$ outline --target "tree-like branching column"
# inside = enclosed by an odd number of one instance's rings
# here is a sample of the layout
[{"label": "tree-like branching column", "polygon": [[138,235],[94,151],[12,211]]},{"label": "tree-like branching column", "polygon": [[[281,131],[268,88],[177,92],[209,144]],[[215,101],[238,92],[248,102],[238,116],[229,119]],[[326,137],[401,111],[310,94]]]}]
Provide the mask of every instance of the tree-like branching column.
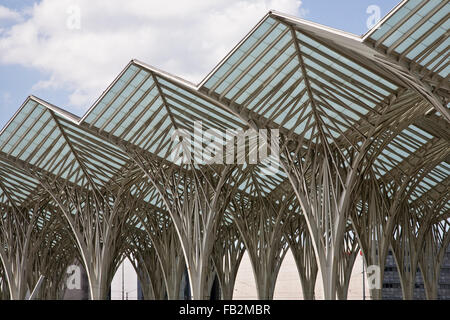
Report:
[{"label": "tree-like branching column", "polygon": [[157,255],[161,267],[162,277],[165,283],[166,292],[168,300],[175,300],[179,299],[180,293],[180,286],[186,263],[180,241],[173,222],[168,212],[163,209],[164,205],[159,194],[153,186],[145,183],[137,185],[136,195],[143,199],[147,199],[147,201],[140,201],[138,208],[133,219],[134,223],[141,226],[147,234],[154,250]]},{"label": "tree-like branching column", "polygon": [[220,166],[215,168],[208,166],[184,165],[180,167],[175,165],[165,165],[160,162],[145,159],[136,154],[134,159],[159,194],[171,217],[180,240],[187,266],[193,299],[198,300],[205,298],[205,288],[211,256],[218,225],[225,210],[234,194],[237,187],[236,177],[239,173],[235,166]]},{"label": "tree-like branching column", "polygon": [[128,241],[128,244],[125,250],[126,257],[130,260],[136,272],[142,288],[143,294],[145,300],[163,300],[166,292],[164,278],[160,262],[156,251],[150,239],[144,230],[138,229],[134,226],[129,226],[135,230],[130,230]]},{"label": "tree-like branching column", "polygon": [[241,261],[245,251],[245,246],[238,229],[236,225],[228,214],[225,214],[217,234],[212,255],[212,258],[219,281],[223,300],[232,300],[236,278]]},{"label": "tree-like branching column", "polygon": [[[349,165],[346,159],[337,151],[332,151],[330,146],[326,139],[316,139],[314,147],[311,142],[306,151],[302,148],[293,153],[286,152],[286,160],[284,167],[294,189],[307,223],[320,272],[321,272],[325,299],[330,300],[336,298],[336,292],[338,263],[342,247],[352,190],[356,179],[356,172],[359,160]],[[361,156],[354,154],[350,159]],[[318,147],[319,143],[323,145]]]},{"label": "tree-like branching column", "polygon": [[[369,288],[372,299],[382,299],[381,285],[383,281],[385,260],[388,252],[395,225],[397,224],[397,215],[402,212],[401,206],[412,198],[412,194],[417,186],[432,168],[448,155],[446,151],[448,142],[443,139],[434,137],[423,144],[424,137],[416,127],[417,133],[412,129],[423,115],[423,109],[431,107],[425,102],[418,99],[414,92],[407,90],[398,93],[397,98],[392,100],[388,111],[383,115],[379,116],[379,122],[385,127],[375,138],[368,152],[371,165],[365,168],[360,180],[350,217],[362,248],[366,265],[378,267],[380,277],[371,277],[372,281],[376,281],[379,286],[372,282]],[[402,154],[403,161],[399,161],[398,154]],[[402,114],[402,118],[395,117],[395,114]]]},{"label": "tree-like branching column", "polygon": [[438,286],[441,269],[445,254],[450,242],[450,218],[443,218],[438,216],[432,224],[429,231],[425,236],[423,250],[418,256],[418,261],[424,283],[427,300],[436,300],[438,297]]},{"label": "tree-like branching column", "polygon": [[[51,223],[51,217],[49,218],[45,209],[48,203],[48,199],[44,198],[35,200],[33,204],[28,207],[19,207],[12,201],[0,205],[0,245],[0,261],[3,266],[4,277],[8,284],[10,300],[21,300],[25,299],[28,290],[33,290],[36,283],[29,283],[30,279],[33,279],[33,267],[34,263],[39,256],[38,252],[42,241],[47,229]],[[2,188],[3,193],[9,193],[6,189]]]},{"label": "tree-like branching column", "polygon": [[396,223],[392,235],[391,242],[391,246],[400,279],[404,301],[413,299],[413,295],[416,281],[416,273],[418,266],[418,255],[422,250],[424,243],[425,237],[429,230],[431,222],[432,216],[428,215],[424,212],[417,208],[412,208],[407,202],[403,202],[399,209],[400,211],[396,218]]},{"label": "tree-like branching column", "polygon": [[[397,217],[402,211],[401,207],[404,202],[411,198],[411,195],[417,185],[430,170],[419,170],[415,167],[400,168],[400,166],[395,170],[381,179],[377,179],[375,171],[367,168],[365,176],[361,180],[358,188],[359,192],[351,211],[351,219],[361,247],[363,252],[366,265],[371,266],[378,266],[379,274],[379,279],[372,278],[380,284],[383,282],[385,260],[391,243],[391,239],[397,222]],[[406,160],[407,164],[426,161],[428,167],[433,168],[440,160],[446,154],[442,152],[442,146],[446,143],[435,139],[427,145],[417,150],[414,155],[411,156]],[[372,299],[382,299],[382,290],[373,283],[369,288],[370,294]]]},{"label": "tree-like branching column", "polygon": [[37,177],[62,212],[66,220],[78,249],[88,276],[90,291],[90,299],[95,300],[103,300],[107,298],[111,281],[120,263],[123,245],[127,236],[125,226],[130,214],[135,208],[135,200],[128,192],[124,184],[115,190],[104,190],[100,192],[95,186],[91,179],[88,188],[84,189],[56,179],[34,172]]},{"label": "tree-like branching column", "polygon": [[67,284],[63,281],[67,279],[66,274],[68,267],[72,264],[75,259],[80,260],[77,250],[72,241],[68,238],[71,241],[64,241],[67,243],[59,243],[57,247],[53,248],[51,253],[49,253],[48,257],[50,261],[47,264],[46,272],[44,276],[44,282],[40,291],[40,298],[44,300],[55,300],[62,299],[67,288]]},{"label": "tree-like branching column", "polygon": [[64,219],[57,210],[53,209],[52,216],[56,218],[51,229],[46,232],[40,246],[33,268],[34,272],[31,278],[31,283],[36,283],[39,279],[40,275],[44,276],[43,282],[36,298],[44,300],[56,300],[62,298],[67,285],[63,282],[66,278],[66,271],[70,264],[76,259],[80,260],[80,258]]},{"label": "tree-like branching column", "polygon": [[238,193],[231,203],[230,208],[231,214],[244,242],[252,264],[259,299],[267,300],[273,298],[276,281],[282,262],[288,249],[288,245],[287,240],[283,233],[283,225],[287,215],[290,199],[275,200],[268,196],[264,197],[262,196],[251,198]]},{"label": "tree-like branching column", "polygon": [[[282,132],[281,164],[294,190],[306,219],[322,278],[325,299],[336,299],[337,269],[346,226],[354,195],[358,193],[357,186],[364,174],[365,169],[371,167],[379,151],[398,135],[398,130],[402,130],[404,126],[391,126],[399,119],[398,114],[402,114],[402,122],[407,126],[423,113],[426,103],[420,103],[421,99],[416,93],[401,89],[389,95],[370,95],[377,100],[375,107],[369,107],[365,116],[358,115],[358,120],[346,116],[368,107],[357,96],[368,88],[351,92],[343,85],[336,85],[333,89],[325,83],[317,81],[317,71],[305,62],[304,43],[294,43],[304,81],[306,94],[309,100],[299,107],[300,115],[296,125],[291,131],[298,131],[298,136],[291,132]],[[351,105],[340,98],[349,95],[345,98],[353,101]],[[296,32],[292,29],[292,36],[296,37]]]},{"label": "tree-like branching column", "polygon": [[354,229],[357,235],[363,253],[364,263],[368,266],[377,266],[379,273],[379,279],[373,278],[376,283],[371,283],[369,290],[371,299],[382,300],[382,290],[381,286],[384,276],[384,268],[398,216],[402,211],[401,207],[406,195],[406,189],[411,180],[408,176],[399,181],[393,181],[387,185],[376,180],[372,174],[370,177],[364,180],[360,189],[360,196],[356,198],[356,202],[352,211],[351,218]]},{"label": "tree-like branching column", "polygon": [[[398,203],[397,198],[400,196],[403,189],[396,188],[396,192],[392,194],[392,201],[387,201],[385,197],[384,185],[378,182],[371,170],[367,178],[362,180],[359,197],[356,197],[350,217],[361,248],[362,249],[364,262],[366,266],[378,266],[380,279],[374,279],[375,282],[382,283],[385,261],[388,253],[390,241],[390,235],[394,227],[396,213],[398,212],[396,204]],[[382,299],[382,291],[381,286],[377,288],[377,283],[372,283],[369,287],[369,291],[371,299],[378,300]]]},{"label": "tree-like branching column", "polygon": [[[30,122],[38,127],[35,135],[31,127],[23,127],[25,131],[30,131],[29,143],[24,143],[17,157],[1,154],[2,158],[16,168],[20,168],[38,188],[43,188],[51,196],[53,205],[59,208],[73,237],[88,275],[91,299],[105,299],[109,290],[109,285],[120,256],[120,249],[125,235],[122,229],[133,206],[133,198],[126,195],[128,188],[127,158],[119,149],[85,131],[81,133],[71,117],[64,116],[53,107],[43,102],[29,101],[31,109],[47,120],[39,124],[37,119]],[[26,155],[29,160],[34,156],[36,161],[24,161],[19,155]]]},{"label": "tree-like branching column", "polygon": [[315,286],[317,277],[318,269],[314,251],[309,233],[304,216],[300,213],[295,212],[287,217],[284,226],[284,234],[287,240],[295,261],[301,282],[303,296],[304,300],[315,300]]},{"label": "tree-like branching column", "polygon": [[[377,132],[383,115],[392,103],[386,96],[372,92],[370,99],[375,99],[377,106],[376,110],[370,109],[374,116],[358,117],[359,121],[346,116],[368,107],[360,98],[365,95],[367,88],[352,91],[344,84],[338,84],[338,81],[332,81],[334,87],[327,85],[316,70],[307,63],[308,55],[303,42],[295,41],[294,45],[305,87],[305,95],[309,100],[298,107],[299,117],[291,132],[282,134],[281,162],[300,204],[307,223],[322,279],[325,299],[336,299],[337,270],[352,198],[363,167],[367,166],[367,153]],[[292,38],[297,40],[300,33],[290,26]],[[350,101],[359,107],[355,109],[345,101]]]},{"label": "tree-like branching column", "polygon": [[[415,153],[416,157],[425,151],[428,152],[422,157],[421,161],[426,161],[426,165],[421,168],[413,166],[413,168],[405,173],[401,174],[392,188],[387,190],[386,199],[392,199],[390,207],[391,215],[395,209],[395,218],[394,229],[387,234],[391,237],[390,243],[397,265],[402,287],[403,299],[412,299],[415,285],[416,274],[418,263],[418,255],[422,252],[424,243],[426,236],[430,233],[432,222],[435,217],[447,203],[446,201],[441,202],[436,199],[429,202],[420,200],[412,202],[413,198],[417,198],[417,192],[422,193],[421,189],[421,184],[438,164],[447,157],[447,150],[439,146],[448,145],[447,141],[432,139],[427,148]],[[429,190],[431,194],[437,190]],[[400,188],[394,186],[399,184]],[[426,199],[426,195],[421,196]]]},{"label": "tree-like branching column", "polygon": [[337,286],[337,296],[339,300],[347,300],[348,292],[350,281],[351,276],[356,258],[359,251],[359,245],[355,234],[350,225],[348,225],[346,233],[344,237],[344,244],[339,261],[339,265],[338,270],[339,276]]}]

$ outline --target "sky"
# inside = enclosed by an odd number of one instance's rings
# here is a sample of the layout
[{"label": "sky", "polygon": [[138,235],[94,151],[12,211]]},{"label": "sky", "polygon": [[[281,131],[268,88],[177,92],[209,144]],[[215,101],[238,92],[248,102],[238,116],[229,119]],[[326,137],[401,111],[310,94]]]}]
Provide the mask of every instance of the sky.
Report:
[{"label": "sky", "polygon": [[82,116],[127,64],[133,58],[198,84],[269,10],[273,9],[358,35],[368,32],[368,21],[373,22],[378,10],[381,18],[400,2],[400,0],[198,0],[33,0],[0,0],[0,129],[5,125],[29,95],[34,95],[77,115]]}]

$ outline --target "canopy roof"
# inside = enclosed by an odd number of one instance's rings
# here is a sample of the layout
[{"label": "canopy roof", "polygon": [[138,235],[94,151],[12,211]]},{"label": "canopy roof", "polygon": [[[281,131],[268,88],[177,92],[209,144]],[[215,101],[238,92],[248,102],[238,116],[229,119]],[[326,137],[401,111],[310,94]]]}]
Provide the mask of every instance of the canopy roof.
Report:
[{"label": "canopy roof", "polygon": [[[417,176],[417,183],[411,191],[410,202],[439,197],[448,192],[449,155],[450,147],[449,133],[448,86],[449,59],[448,54],[448,18],[450,6],[446,1],[410,1],[403,2],[365,36],[360,37],[272,11],[267,14],[255,27],[200,84],[196,85],[133,59],[84,116],[80,118],[31,95],[0,133],[0,202],[13,201],[18,205],[25,204],[39,189],[40,182],[28,174],[28,170],[84,188],[104,189],[121,182],[125,175],[129,175],[134,165],[127,151],[133,148],[162,161],[169,161],[174,142],[170,138],[176,129],[185,129],[192,134],[195,121],[201,121],[204,128],[218,130],[276,128],[291,140],[306,147],[309,141],[317,141],[318,122],[324,127],[327,141],[345,154],[351,149],[357,150],[369,132],[377,132],[377,137],[390,136],[386,143],[370,150],[377,178],[389,184],[401,174]],[[250,182],[244,180],[240,190],[252,193],[249,184],[256,184],[268,195],[286,187],[287,178],[283,171],[274,176],[259,175],[257,169]],[[403,73],[397,74],[386,65],[396,58]],[[421,68],[405,68],[404,61],[419,64]]]}]

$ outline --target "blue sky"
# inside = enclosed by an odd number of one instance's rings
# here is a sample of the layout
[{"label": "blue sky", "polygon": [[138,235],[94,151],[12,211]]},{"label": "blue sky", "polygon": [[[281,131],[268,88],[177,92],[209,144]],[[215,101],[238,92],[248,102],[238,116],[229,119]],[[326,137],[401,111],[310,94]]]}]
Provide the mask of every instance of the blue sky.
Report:
[{"label": "blue sky", "polygon": [[[137,0],[127,1],[131,9],[123,10],[123,2],[98,0],[94,1],[80,0],[0,0],[0,129],[12,117],[28,95],[33,94],[81,116],[132,57],[136,58],[198,83],[208,72],[250,29],[269,9],[285,12],[325,25],[360,35],[367,31],[366,21],[369,15],[366,11],[369,5],[377,5],[383,18],[400,0],[301,0],[238,0],[234,1],[216,0],[186,0],[176,11],[169,12],[162,0],[145,1],[146,8]],[[80,9],[81,29],[65,30],[64,25],[68,17],[73,17],[72,5]]]}]

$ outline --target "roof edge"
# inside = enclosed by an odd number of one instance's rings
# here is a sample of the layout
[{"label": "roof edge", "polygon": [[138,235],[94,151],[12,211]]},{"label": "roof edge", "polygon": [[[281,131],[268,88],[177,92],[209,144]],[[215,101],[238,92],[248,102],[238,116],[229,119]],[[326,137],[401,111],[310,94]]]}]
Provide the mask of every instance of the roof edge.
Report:
[{"label": "roof edge", "polygon": [[34,101],[42,105],[52,111],[56,113],[66,119],[76,124],[79,124],[81,119],[80,117],[68,111],[54,105],[40,98],[33,95],[30,95],[30,100]]},{"label": "roof edge", "polygon": [[270,13],[270,15],[277,17],[286,19],[296,23],[297,24],[303,25],[338,35],[360,42],[362,42],[362,37],[355,34],[331,27],[314,22],[304,19],[288,14],[287,14],[273,10]]}]

